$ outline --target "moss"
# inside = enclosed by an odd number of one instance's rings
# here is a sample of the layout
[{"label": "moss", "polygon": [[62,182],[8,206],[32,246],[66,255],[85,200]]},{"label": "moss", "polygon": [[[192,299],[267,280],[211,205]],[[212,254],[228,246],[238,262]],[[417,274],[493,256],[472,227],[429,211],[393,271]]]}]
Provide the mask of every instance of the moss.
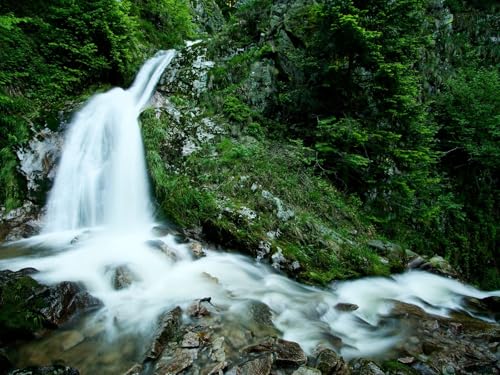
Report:
[{"label": "moss", "polygon": [[419,372],[408,366],[401,363],[396,360],[390,360],[382,363],[382,369],[388,373],[389,374],[415,375],[419,374]]},{"label": "moss", "polygon": [[43,303],[42,299],[32,298],[36,291],[40,286],[35,280],[28,276],[24,276],[14,278],[4,283],[0,287],[0,300],[1,304],[0,315],[0,337],[5,340],[20,338],[24,336],[29,336],[42,327],[43,323],[43,317],[38,311],[39,308],[43,307]]},{"label": "moss", "polygon": [[309,150],[300,143],[278,144],[266,140],[260,125],[253,122],[250,127],[259,137],[243,136],[239,139],[221,136],[190,155],[185,157],[175,153],[167,142],[169,124],[163,116],[157,117],[153,111],[146,111],[142,117],[146,156],[152,181],[159,207],[164,214],[182,227],[202,227],[207,240],[223,245],[229,249],[242,251],[255,256],[263,242],[267,243],[272,253],[280,250],[289,262],[298,261],[302,267],[290,275],[308,283],[325,284],[334,279],[344,279],[367,275],[387,274],[389,269],[380,262],[379,257],[367,248],[360,246],[371,233],[369,226],[359,214],[359,202],[337,191],[310,168]]}]

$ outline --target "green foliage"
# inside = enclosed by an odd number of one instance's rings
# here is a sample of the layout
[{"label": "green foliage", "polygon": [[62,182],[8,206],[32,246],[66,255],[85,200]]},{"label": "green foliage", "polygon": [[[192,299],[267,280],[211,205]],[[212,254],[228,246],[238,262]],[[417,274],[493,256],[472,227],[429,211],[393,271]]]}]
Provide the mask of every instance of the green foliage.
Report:
[{"label": "green foliage", "polygon": [[86,92],[99,85],[126,85],[132,78],[143,59],[159,48],[163,49],[180,44],[185,38],[193,36],[189,1],[157,0],[142,1],[120,0],[105,0],[89,1],[59,0],[22,2],[6,0],[0,6],[0,115],[0,204],[10,209],[19,205],[25,197],[24,187],[16,171],[15,149],[28,140],[32,129],[36,130],[62,109],[66,110],[82,100]]},{"label": "green foliage", "polygon": [[456,200],[463,208],[458,214],[452,215],[447,227],[450,244],[448,248],[450,258],[459,265],[467,276],[482,275],[480,279],[485,287],[498,288],[500,276],[498,269],[500,230],[499,226],[500,218],[500,178],[500,99],[498,95],[500,88],[500,74],[496,68],[466,68],[460,70],[445,83],[445,88],[436,100],[437,117],[441,127],[440,134],[442,154],[441,165],[448,177]]}]

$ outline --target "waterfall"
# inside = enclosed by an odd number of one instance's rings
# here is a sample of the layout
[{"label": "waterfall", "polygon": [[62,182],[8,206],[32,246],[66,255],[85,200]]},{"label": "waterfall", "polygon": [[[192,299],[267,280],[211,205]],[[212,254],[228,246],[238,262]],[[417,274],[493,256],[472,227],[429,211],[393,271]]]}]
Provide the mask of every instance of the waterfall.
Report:
[{"label": "waterfall", "polygon": [[138,74],[132,86],[127,90],[114,88],[107,92],[93,96],[75,116],[69,127],[65,139],[64,148],[54,184],[49,196],[45,221],[44,233],[56,232],[96,227],[105,227],[109,230],[118,231],[142,230],[153,222],[149,193],[144,153],[138,121],[138,117],[147,104],[162,73],[175,55],[174,50],[159,53],[144,64]]}]

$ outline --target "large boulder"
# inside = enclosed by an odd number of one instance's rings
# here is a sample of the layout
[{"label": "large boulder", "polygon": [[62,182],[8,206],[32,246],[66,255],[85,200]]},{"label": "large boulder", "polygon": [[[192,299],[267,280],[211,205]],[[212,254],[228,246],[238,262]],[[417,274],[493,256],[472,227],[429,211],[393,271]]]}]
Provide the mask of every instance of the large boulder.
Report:
[{"label": "large boulder", "polygon": [[32,336],[42,328],[54,328],[66,322],[76,314],[103,305],[100,301],[89,294],[78,284],[71,282],[64,282],[51,286],[44,286],[31,277],[38,271],[30,267],[16,272],[5,270],[0,272],[0,344],[5,344],[15,339]]}]

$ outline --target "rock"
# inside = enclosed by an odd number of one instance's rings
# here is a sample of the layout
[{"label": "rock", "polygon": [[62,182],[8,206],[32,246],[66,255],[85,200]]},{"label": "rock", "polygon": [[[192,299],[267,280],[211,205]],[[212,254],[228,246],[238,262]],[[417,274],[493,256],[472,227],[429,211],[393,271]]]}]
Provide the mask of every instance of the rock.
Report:
[{"label": "rock", "polygon": [[168,355],[164,357],[163,355],[155,366],[153,374],[156,375],[173,375],[178,374],[192,365],[194,361],[194,353],[188,349],[179,349],[175,351],[173,356]]},{"label": "rock", "polygon": [[307,358],[304,352],[301,348],[299,344],[294,342],[288,341],[281,339],[277,339],[275,344],[273,348],[273,352],[275,353],[276,362],[279,364],[290,365],[301,365],[307,363]]},{"label": "rock", "polygon": [[217,362],[224,362],[226,361],[225,342],[225,338],[223,337],[217,337],[212,343],[212,349],[211,356],[212,360],[216,361]]},{"label": "rock", "polygon": [[403,251],[400,245],[388,242],[386,242],[379,240],[371,240],[367,242],[368,246],[374,249],[381,255],[389,255],[393,253],[403,254]]},{"label": "rock", "polygon": [[50,185],[55,176],[56,162],[60,155],[62,149],[63,139],[62,133],[53,131],[48,128],[44,128],[35,134],[26,146],[18,149],[16,153],[19,160],[19,171],[25,178],[27,182],[28,196],[29,200],[37,200],[41,196],[45,195],[47,189]]},{"label": "rock", "polygon": [[81,373],[77,369],[70,367],[57,365],[55,366],[29,367],[24,369],[20,369],[14,370],[8,374],[10,375],[78,375]]},{"label": "rock", "polygon": [[339,375],[349,374],[349,369],[342,357],[341,357],[334,351],[328,348],[324,348],[319,350],[316,359],[316,363],[315,367],[319,370],[324,374],[341,374]]},{"label": "rock", "polygon": [[39,310],[45,318],[45,320],[55,326],[59,326],[67,321],[76,313],[102,306],[102,302],[96,298],[92,296],[76,283],[72,282],[63,282],[48,288],[44,292],[40,294],[47,306]]},{"label": "rock", "polygon": [[143,370],[143,366],[139,364],[134,364],[130,369],[126,371],[123,375],[141,375],[141,374]]},{"label": "rock", "polygon": [[211,299],[212,298],[208,297],[196,301],[194,302],[188,307],[187,312],[189,316],[199,318],[204,317],[212,315],[211,314],[209,310],[205,305],[204,302],[211,304]]},{"label": "rock", "polygon": [[223,374],[223,370],[228,366],[228,362],[220,362],[208,372],[208,375],[216,375]]},{"label": "rock", "polygon": [[33,235],[38,234],[41,228],[40,212],[40,208],[32,202],[28,201],[20,207],[7,212],[3,207],[0,207],[0,241],[14,241],[33,236]]},{"label": "rock", "polygon": [[117,267],[112,270],[112,285],[115,290],[119,290],[127,288],[135,281],[138,281],[138,277],[131,271],[129,267],[125,265],[122,265]]},{"label": "rock", "polygon": [[37,271],[30,268],[14,272],[8,270],[0,271],[0,299],[1,303],[0,314],[0,343],[4,343],[21,338],[32,336],[43,327],[56,327],[66,322],[76,313],[101,306],[101,302],[87,293],[76,283],[65,282],[49,287],[40,284],[30,276]]},{"label": "rock", "polygon": [[82,342],[83,342],[85,338],[82,334],[77,331],[72,330],[74,331],[67,331],[63,333],[59,336],[60,338],[61,344],[63,351],[66,351],[76,346]]},{"label": "rock", "polygon": [[175,338],[178,334],[179,329],[181,324],[181,316],[182,312],[180,307],[177,307],[172,310],[163,314],[160,318],[157,326],[151,346],[146,355],[146,360],[153,360],[158,358],[166,346],[169,341]]},{"label": "rock", "polygon": [[190,0],[191,7],[193,11],[193,23],[199,28],[199,32],[213,33],[220,30],[223,26],[225,22],[223,15],[220,9],[217,4],[215,0]]},{"label": "rock", "polygon": [[355,310],[359,309],[359,306],[355,304],[343,303],[338,303],[335,307],[336,310],[343,312],[355,311]]},{"label": "rock", "polygon": [[206,256],[206,255],[202,247],[201,243],[197,242],[192,242],[190,246],[191,251],[195,258],[200,258]]},{"label": "rock", "polygon": [[189,332],[184,335],[181,345],[182,348],[196,348],[200,346],[200,339],[198,334],[193,332]]},{"label": "rock", "polygon": [[267,354],[259,357],[255,359],[248,361],[242,365],[236,373],[242,375],[270,375],[273,362],[273,358],[271,354]]},{"label": "rock", "polygon": [[145,243],[149,246],[154,249],[156,249],[160,251],[173,261],[177,261],[177,253],[161,240],[149,240]]},{"label": "rock", "polygon": [[301,366],[301,367],[292,373],[292,375],[322,375],[321,371],[315,368],[313,368],[305,366]]},{"label": "rock", "polygon": [[349,366],[351,370],[351,375],[385,375],[384,371],[382,371],[380,367],[374,362],[369,360],[363,359],[357,359],[350,362]]}]

